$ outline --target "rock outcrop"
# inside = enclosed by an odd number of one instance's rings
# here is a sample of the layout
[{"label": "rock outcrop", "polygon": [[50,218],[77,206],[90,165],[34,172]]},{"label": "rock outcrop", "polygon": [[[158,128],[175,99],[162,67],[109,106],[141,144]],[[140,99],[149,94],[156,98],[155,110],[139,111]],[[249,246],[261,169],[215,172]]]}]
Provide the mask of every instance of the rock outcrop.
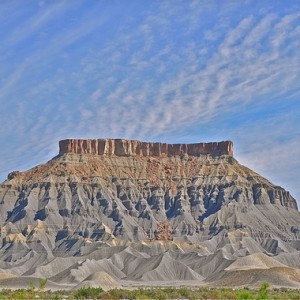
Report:
[{"label": "rock outcrop", "polygon": [[60,152],[58,153],[63,154],[69,153],[82,154],[105,155],[128,156],[154,156],[156,157],[181,155],[198,156],[207,154],[213,156],[228,155],[233,156],[233,143],[229,141],[206,143],[184,144],[173,144],[142,142],[137,140],[115,139],[96,139],[92,140],[70,139],[59,141]]},{"label": "rock outcrop", "polygon": [[[24,172],[12,172],[0,186],[0,273],[7,273],[47,277],[56,282],[80,282],[92,274],[102,270],[117,280],[187,280],[224,281],[229,271],[225,269],[238,258],[261,252],[271,255],[290,267],[300,266],[300,261],[293,259],[300,256],[299,231],[300,217],[295,199],[286,191],[234,160],[232,142],[185,144],[144,143],[137,141],[104,139],[98,140],[65,140],[60,142],[60,154],[48,162]],[[287,285],[299,284],[287,281]]]}]

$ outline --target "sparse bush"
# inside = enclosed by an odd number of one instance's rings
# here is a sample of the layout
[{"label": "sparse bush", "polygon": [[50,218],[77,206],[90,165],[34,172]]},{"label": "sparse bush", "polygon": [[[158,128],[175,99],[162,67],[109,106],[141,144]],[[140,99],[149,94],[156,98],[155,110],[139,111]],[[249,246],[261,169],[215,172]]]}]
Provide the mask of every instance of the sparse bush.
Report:
[{"label": "sparse bush", "polygon": [[237,299],[240,300],[247,300],[254,299],[254,295],[248,290],[242,289],[244,290],[238,290],[237,293]]},{"label": "sparse bush", "polygon": [[268,282],[263,282],[260,287],[258,293],[258,295],[257,300],[266,300],[268,299],[268,295],[269,291],[268,292],[269,284]]},{"label": "sparse bush", "polygon": [[99,294],[103,293],[103,289],[101,288],[94,288],[88,287],[86,288],[81,288],[77,290],[73,293],[73,297],[76,299],[96,299],[101,295]]},{"label": "sparse bush", "polygon": [[14,291],[14,292],[12,296],[12,298],[14,298],[20,300],[27,300],[28,298],[28,294],[26,290],[27,289],[21,289]]},{"label": "sparse bush", "polygon": [[17,300],[38,299],[56,300],[93,299],[105,299],[116,300],[120,299],[141,300],[147,300],[154,299],[158,300],[171,299],[180,299],[203,300],[214,299],[251,300],[258,299],[263,300],[267,299],[278,300],[300,300],[300,290],[280,289],[272,290],[268,290],[269,284],[264,282],[258,290],[243,289],[237,290],[226,288],[201,288],[197,289],[185,288],[141,288],[133,290],[115,289],[104,292],[101,288],[82,288],[76,291],[72,292],[64,290],[54,292],[37,289],[33,285],[28,289],[11,290],[7,289],[0,290],[0,300]]},{"label": "sparse bush", "polygon": [[33,282],[31,281],[30,280],[29,285],[28,291],[34,292],[35,290],[35,286]]},{"label": "sparse bush", "polygon": [[40,278],[39,281],[39,290],[42,291],[45,287],[47,283],[47,279],[45,278]]},{"label": "sparse bush", "polygon": [[27,290],[27,296],[30,300],[31,297],[31,299],[35,298],[36,294],[35,287],[34,283],[31,281],[29,283],[29,288]]}]

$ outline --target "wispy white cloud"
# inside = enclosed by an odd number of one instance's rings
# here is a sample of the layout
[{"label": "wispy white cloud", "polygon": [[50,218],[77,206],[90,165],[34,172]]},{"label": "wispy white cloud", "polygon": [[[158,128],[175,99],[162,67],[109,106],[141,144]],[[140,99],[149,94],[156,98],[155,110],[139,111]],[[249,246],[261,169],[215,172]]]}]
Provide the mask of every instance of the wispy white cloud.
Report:
[{"label": "wispy white cloud", "polygon": [[[31,70],[37,68],[41,65],[46,63],[51,64],[53,58],[59,54],[63,53],[64,49],[75,43],[97,29],[98,29],[108,20],[108,16],[105,16],[103,11],[101,20],[95,18],[98,12],[92,10],[87,13],[85,21],[80,23],[76,28],[71,28],[67,30],[63,30],[59,33],[48,39],[42,48],[34,49],[31,51],[30,55],[26,56],[20,64],[12,65],[11,71],[7,79],[0,83],[0,99],[2,98],[11,92],[13,92],[20,81],[25,78],[28,80],[28,74],[31,74]],[[56,15],[71,6],[64,1],[60,1],[48,9],[42,14],[37,17],[37,19],[34,17],[27,22],[26,23],[23,28],[19,29],[12,33],[10,42],[18,43],[23,39],[26,39],[36,31],[39,27],[41,25],[52,17],[58,16]],[[39,89],[35,85],[32,89]],[[10,46],[9,42],[3,44]],[[44,81],[39,84],[44,85]]]},{"label": "wispy white cloud", "polygon": [[18,81],[19,81],[23,74],[25,69],[27,68],[30,63],[28,60],[26,60],[20,65],[18,65],[18,68],[11,73],[8,78],[5,78],[2,82],[0,86],[0,98],[4,98],[8,92],[9,93],[12,90]]},{"label": "wispy white cloud", "polygon": [[[271,107],[283,101],[294,101],[299,93],[300,58],[299,53],[300,40],[299,13],[291,11],[284,13],[267,9],[268,13],[243,12],[241,17],[234,10],[241,5],[236,1],[229,2],[225,9],[219,9],[215,2],[196,1],[184,5],[179,1],[172,5],[166,0],[155,6],[138,12],[140,19],[134,15],[119,20],[95,4],[96,9],[87,9],[77,16],[76,27],[68,27],[49,35],[36,48],[32,47],[27,56],[17,58],[22,63],[7,66],[6,79],[0,82],[0,99],[13,98],[17,108],[11,121],[6,117],[4,125],[0,127],[1,134],[14,132],[24,144],[11,152],[7,159],[11,164],[19,156],[30,157],[32,145],[36,147],[37,157],[42,157],[42,151],[53,152],[56,148],[56,142],[59,138],[76,137],[124,137],[150,140],[166,138],[193,127],[201,128],[219,124],[219,119],[235,119],[235,115],[243,114],[249,109]],[[13,32],[9,41],[4,46],[15,45],[26,40],[55,20],[69,8],[69,2],[56,2],[36,18],[32,16],[24,23],[22,28]],[[269,132],[275,137],[268,143],[281,147],[279,140],[280,134],[272,127]],[[207,14],[215,15],[214,23],[208,24]],[[292,139],[287,143],[297,147],[297,142]],[[243,128],[243,133],[247,137],[250,128]],[[242,160],[252,160],[245,152]],[[231,130],[232,134],[240,138],[241,134]],[[259,145],[266,145],[263,138]],[[246,137],[241,143],[247,145]],[[274,150],[274,157],[279,154]],[[257,149],[251,148],[254,154]],[[259,127],[256,131],[259,136]]]},{"label": "wispy white cloud", "polygon": [[20,24],[11,32],[9,34],[7,41],[3,41],[4,45],[12,47],[11,46],[27,39],[35,33],[41,28],[41,26],[52,18],[57,16],[57,15],[62,13],[64,10],[68,8],[66,1],[60,1],[44,8],[44,6],[38,10],[35,15],[28,19],[22,24]]},{"label": "wispy white cloud", "polygon": [[[299,56],[295,45],[291,45],[290,54],[286,54],[284,48],[278,48],[278,44],[274,44],[273,36],[277,33],[278,27],[289,26],[281,32],[281,43],[285,43],[293,33],[294,24],[291,29],[291,22],[297,20],[297,15],[290,15],[289,20],[285,17],[281,18],[272,14],[255,21],[253,16],[242,19],[238,25],[229,30],[220,42],[219,46],[203,64],[199,65],[199,56],[189,57],[182,69],[157,85],[155,92],[147,87],[147,83],[142,83],[140,87],[131,88],[134,76],[128,73],[130,80],[118,83],[116,89],[107,96],[109,102],[106,107],[98,107],[99,114],[109,126],[107,133],[131,134],[143,137],[160,135],[167,131],[197,123],[207,123],[221,114],[230,113],[238,110],[241,105],[258,105],[262,102],[273,100],[256,100],[267,94],[273,98],[284,90],[295,88],[299,74]],[[145,70],[149,61],[144,57],[142,51],[133,55],[134,65],[141,65]],[[154,67],[160,63],[160,55],[154,55],[151,62]],[[171,56],[175,49],[165,47],[165,56]],[[191,47],[190,53],[197,53],[197,45]],[[138,67],[132,70],[137,72],[136,76],[141,75]],[[122,127],[126,127],[126,131],[119,131]],[[132,118],[132,122],[128,123],[128,118]],[[145,32],[144,39],[148,38]],[[137,105],[142,109],[137,110]],[[116,48],[122,45],[117,44]],[[117,118],[118,122],[114,122]]]},{"label": "wispy white cloud", "polygon": [[245,165],[253,169],[270,180],[275,184],[281,185],[292,192],[292,194],[300,205],[300,191],[298,187],[300,163],[299,157],[300,141],[300,129],[294,129],[295,121],[300,115],[300,110],[285,112],[278,115],[264,118],[264,119],[253,124],[247,124],[233,130],[232,134],[235,136],[237,144],[237,158]]}]

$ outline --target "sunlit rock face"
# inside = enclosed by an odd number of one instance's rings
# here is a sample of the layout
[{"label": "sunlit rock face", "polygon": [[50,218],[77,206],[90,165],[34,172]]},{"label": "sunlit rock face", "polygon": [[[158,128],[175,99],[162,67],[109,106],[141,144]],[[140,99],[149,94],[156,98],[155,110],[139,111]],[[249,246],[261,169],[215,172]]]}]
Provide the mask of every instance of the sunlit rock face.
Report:
[{"label": "sunlit rock face", "polygon": [[[99,257],[93,252],[104,243],[128,242],[149,243],[157,236],[157,229],[166,221],[171,231],[167,234],[168,240],[173,239],[174,246],[165,246],[177,249],[175,243],[194,243],[201,251],[200,256],[207,257],[206,262],[224,256],[224,270],[228,265],[228,258],[233,261],[238,257],[260,252],[276,255],[298,251],[300,247],[297,237],[300,221],[300,217],[295,199],[284,189],[271,183],[266,179],[236,161],[233,156],[233,145],[230,141],[214,143],[180,144],[150,143],[118,139],[78,140],[68,139],[59,142],[59,155],[46,163],[35,167],[25,172],[12,172],[0,187],[0,258],[9,262],[1,267],[7,270],[13,268],[14,262],[24,257],[36,257],[40,262],[31,267],[21,261],[17,262],[25,267],[16,272],[30,274],[35,273],[38,266],[57,256],[80,256],[90,253],[91,257]],[[156,246],[155,250],[148,251],[143,257],[158,255],[166,251]],[[220,271],[216,265],[214,270],[209,271],[211,275]],[[195,269],[190,272],[196,271],[203,277],[208,271],[199,272]],[[44,260],[38,254],[45,255]]]},{"label": "sunlit rock face", "polygon": [[176,144],[156,143],[142,142],[137,140],[115,139],[101,139],[89,140],[67,139],[59,142],[60,154],[72,153],[81,154],[108,155],[125,156],[152,156],[157,157],[183,155],[186,154],[192,156],[198,156],[208,154],[213,156],[228,155],[233,155],[233,143],[230,141],[207,143],[183,144]]}]

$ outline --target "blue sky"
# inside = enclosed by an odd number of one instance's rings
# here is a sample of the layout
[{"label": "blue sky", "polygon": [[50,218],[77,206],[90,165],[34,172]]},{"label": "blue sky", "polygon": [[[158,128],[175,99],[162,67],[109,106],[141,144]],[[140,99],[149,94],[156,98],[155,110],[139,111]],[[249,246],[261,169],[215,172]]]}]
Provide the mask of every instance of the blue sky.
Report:
[{"label": "blue sky", "polygon": [[217,141],[229,139],[234,141],[236,158],[242,163],[289,190],[299,203],[300,195],[300,1],[220,1],[179,1],[127,0],[119,1],[43,1],[1,0],[0,5],[0,119],[0,181],[4,180],[8,172],[27,169],[52,158],[58,151],[58,140],[68,138],[130,138],[148,141],[187,142]]}]

